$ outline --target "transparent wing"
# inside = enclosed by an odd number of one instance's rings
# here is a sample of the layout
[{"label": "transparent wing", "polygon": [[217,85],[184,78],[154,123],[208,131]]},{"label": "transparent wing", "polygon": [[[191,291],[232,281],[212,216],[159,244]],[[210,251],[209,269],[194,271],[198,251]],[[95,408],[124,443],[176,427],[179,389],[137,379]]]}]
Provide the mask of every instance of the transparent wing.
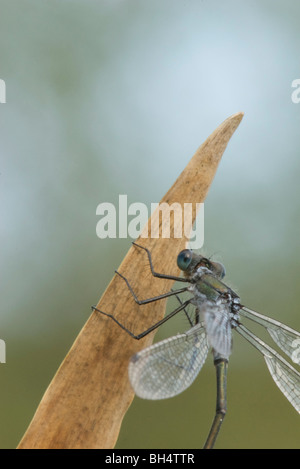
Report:
[{"label": "transparent wing", "polygon": [[285,325],[280,322],[258,313],[250,309],[244,307],[240,310],[239,314],[261,325],[266,328],[268,332],[276,344],[291,358],[293,362],[299,364],[300,362],[300,333]]},{"label": "transparent wing", "polygon": [[220,355],[224,358],[228,359],[232,349],[232,333],[230,313],[228,305],[223,303],[216,304],[216,303],[207,302],[201,306],[201,312],[207,335],[209,345]]},{"label": "transparent wing", "polygon": [[149,347],[139,352],[132,357],[129,366],[129,378],[136,395],[142,398],[155,400],[172,397],[180,393],[190,386],[200,371],[206,359],[208,352],[208,347],[205,329],[202,324],[197,324],[187,332],[164,340]]},{"label": "transparent wing", "polygon": [[262,353],[272,377],[279,388],[285,396],[300,414],[300,373],[296,370],[273,349],[253,334],[243,325],[240,325],[235,329],[257,349]]}]

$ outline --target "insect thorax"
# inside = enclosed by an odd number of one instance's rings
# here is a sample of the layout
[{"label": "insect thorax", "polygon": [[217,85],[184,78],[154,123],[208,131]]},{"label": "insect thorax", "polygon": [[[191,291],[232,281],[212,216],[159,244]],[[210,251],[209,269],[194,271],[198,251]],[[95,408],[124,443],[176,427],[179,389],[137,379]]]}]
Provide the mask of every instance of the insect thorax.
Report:
[{"label": "insect thorax", "polygon": [[191,284],[189,290],[194,296],[193,300],[191,301],[201,313],[201,310],[205,309],[205,304],[211,308],[215,307],[220,310],[224,309],[230,317],[232,329],[238,325],[239,319],[239,311],[242,307],[238,295],[231,289],[218,279],[209,273],[205,273],[202,275],[197,277],[197,281]]}]

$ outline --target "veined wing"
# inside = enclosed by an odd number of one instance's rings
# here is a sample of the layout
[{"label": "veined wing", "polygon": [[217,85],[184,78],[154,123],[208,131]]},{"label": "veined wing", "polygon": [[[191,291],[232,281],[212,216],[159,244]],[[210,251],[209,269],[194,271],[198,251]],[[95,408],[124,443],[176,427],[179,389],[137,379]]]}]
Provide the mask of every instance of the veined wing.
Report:
[{"label": "veined wing", "polygon": [[268,332],[274,341],[291,359],[295,363],[300,364],[300,333],[285,325],[280,322],[258,313],[250,309],[243,307],[239,312],[239,314],[265,327]]},{"label": "veined wing", "polygon": [[232,335],[231,320],[229,306],[225,303],[214,303],[209,301],[202,305],[200,310],[205,326],[209,345],[213,348],[215,352],[224,358],[228,359],[232,349]]},{"label": "veined wing", "polygon": [[300,414],[300,373],[296,370],[273,349],[253,334],[244,326],[240,324],[235,329],[258,350],[262,353],[272,377],[279,388],[285,396]]},{"label": "veined wing", "polygon": [[197,324],[185,333],[166,339],[147,348],[142,350],[133,356],[129,365],[129,378],[136,395],[142,398],[155,400],[173,397],[188,388],[197,376],[205,361],[208,353],[208,348],[206,332],[202,324]]}]

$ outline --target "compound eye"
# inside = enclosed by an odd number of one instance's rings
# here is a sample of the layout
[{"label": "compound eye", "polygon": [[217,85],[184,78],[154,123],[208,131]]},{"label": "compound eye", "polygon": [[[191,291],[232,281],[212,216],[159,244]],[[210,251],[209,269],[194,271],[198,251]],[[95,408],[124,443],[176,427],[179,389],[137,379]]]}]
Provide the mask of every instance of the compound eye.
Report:
[{"label": "compound eye", "polygon": [[180,252],[177,259],[177,264],[179,268],[183,271],[186,271],[189,267],[191,263],[193,255],[192,251],[187,249]]}]

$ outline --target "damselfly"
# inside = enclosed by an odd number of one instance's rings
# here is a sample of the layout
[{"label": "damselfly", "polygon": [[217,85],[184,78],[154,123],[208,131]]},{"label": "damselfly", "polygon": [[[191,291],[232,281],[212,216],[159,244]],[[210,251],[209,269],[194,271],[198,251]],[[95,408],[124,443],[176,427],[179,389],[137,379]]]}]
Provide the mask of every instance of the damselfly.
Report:
[{"label": "damselfly", "polygon": [[[264,327],[274,341],[293,362],[300,364],[300,333],[277,321],[256,312],[242,305],[237,294],[222,281],[225,275],[224,266],[186,248],[178,254],[177,263],[185,276],[179,277],[158,273],[154,270],[149,250],[133,242],[136,247],[146,251],[153,277],[188,283],[185,287],[140,301],[135,294],[128,280],[118,272],[116,272],[126,283],[135,301],[140,305],[149,303],[173,296],[179,300],[179,306],[165,317],[140,334],[136,335],[122,324],[112,315],[94,308],[97,311],[111,318],[134,339],[140,339],[181,311],[187,313],[191,328],[186,332],[166,339],[142,350],[133,356],[129,364],[129,378],[136,395],[142,398],[155,400],[173,397],[188,388],[201,370],[210,349],[212,350],[217,377],[217,400],[215,416],[204,448],[213,448],[227,409],[226,396],[228,360],[232,349],[232,330],[236,331],[253,345],[263,356],[273,379],[281,391],[299,413],[300,411],[300,373],[294,368],[276,351],[260,339],[241,323],[243,316]],[[191,296],[182,302],[179,295],[186,292]],[[190,304],[194,307],[193,316],[186,309]]]}]

